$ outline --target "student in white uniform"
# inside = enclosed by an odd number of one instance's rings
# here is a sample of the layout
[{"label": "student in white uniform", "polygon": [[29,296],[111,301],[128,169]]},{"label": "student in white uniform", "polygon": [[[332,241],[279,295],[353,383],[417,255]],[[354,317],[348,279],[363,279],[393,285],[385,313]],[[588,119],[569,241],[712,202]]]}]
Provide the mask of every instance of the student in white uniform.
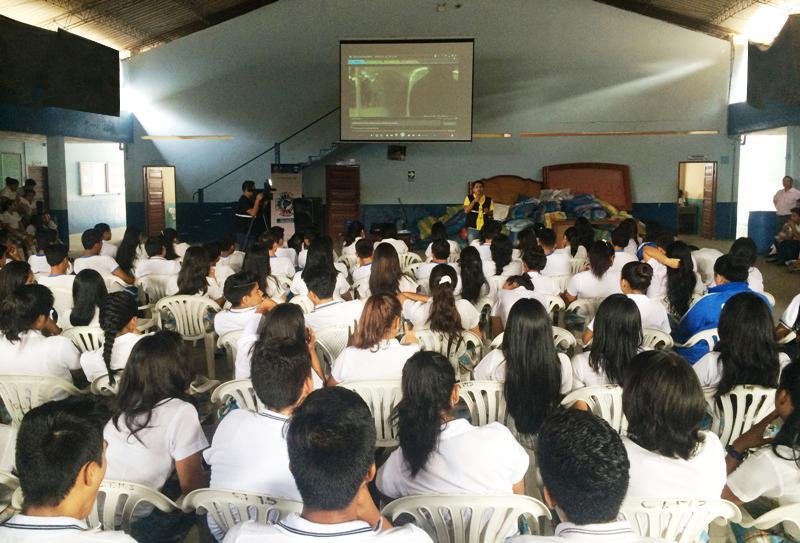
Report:
[{"label": "student in white uniform", "polygon": [[109,294],[103,277],[97,272],[91,269],[84,269],[75,276],[72,289],[73,307],[64,314],[60,316],[59,321],[63,329],[67,329],[79,326],[99,327],[99,311]]},{"label": "student in white uniform", "polygon": [[627,521],[617,520],[628,487],[629,477],[629,461],[620,435],[601,418],[585,411],[571,409],[556,411],[541,427],[536,448],[536,457],[544,488],[543,495],[547,506],[559,514],[554,536],[521,535],[508,539],[509,543],[563,542],[574,541],[584,543],[602,542],[627,543],[665,542],[638,535]]},{"label": "student in white uniform", "polygon": [[781,316],[775,330],[777,338],[782,339],[792,331],[800,330],[800,294],[794,296],[784,312]]},{"label": "student in white uniform", "polygon": [[425,255],[428,260],[433,259],[433,245],[436,241],[441,240],[445,241],[449,246],[449,254],[457,256],[460,251],[460,247],[457,241],[448,239],[447,230],[443,223],[437,221],[431,226],[430,241],[425,251]]},{"label": "student in white uniform", "polygon": [[469,330],[481,335],[478,326],[481,316],[471,303],[464,299],[456,300],[454,292],[458,277],[454,269],[446,264],[438,264],[430,274],[429,288],[431,293],[431,297],[410,293],[403,293],[399,296],[403,304],[403,317],[411,322],[418,329],[427,329],[445,334],[454,341],[459,342],[462,331]]},{"label": "student in white uniform", "polygon": [[235,241],[231,236],[227,235],[222,237],[218,242],[220,249],[220,263],[228,266],[236,273],[241,272],[245,254],[246,253],[236,250]]},{"label": "student in white uniform", "polygon": [[[350,299],[350,286],[347,280],[347,272],[345,267],[343,272],[337,267],[333,257],[333,244],[330,236],[321,236],[314,239],[308,249],[305,265],[301,273],[295,274],[291,283],[291,293],[301,296],[308,294],[307,277],[321,269],[328,270],[336,274],[336,282],[333,297],[338,300]],[[275,259],[271,259],[270,268],[275,263]]]},{"label": "student in white uniform", "polygon": [[266,248],[269,254],[271,271],[273,275],[285,277],[291,279],[295,274],[295,267],[291,260],[285,256],[279,256],[277,252],[283,239],[282,237],[274,237],[279,234],[271,229],[269,234],[261,237],[261,241]]},{"label": "student in white uniform", "polygon": [[383,243],[390,244],[395,249],[398,254],[404,254],[408,252],[408,245],[403,241],[397,238],[398,234],[396,228],[392,225],[391,227],[380,232],[381,240],[379,243]]},{"label": "student in white uniform", "polygon": [[621,272],[623,267],[630,262],[639,262],[635,254],[635,250],[633,254],[625,250],[629,241],[628,234],[620,226],[611,232],[611,241],[614,251],[614,260],[610,269],[613,271],[617,271]]},{"label": "student in white uniform", "polygon": [[494,237],[501,233],[501,224],[497,221],[490,220],[486,221],[481,229],[479,238],[472,241],[470,245],[478,250],[482,260],[487,261],[492,260],[491,247]]},{"label": "student in white uniform", "polygon": [[703,284],[708,285],[712,285],[714,281],[714,265],[717,259],[725,254],[716,249],[710,248],[702,248],[690,252],[695,265],[694,267],[701,277]]},{"label": "student in white uniform", "polygon": [[136,227],[130,226],[125,229],[123,237],[117,249],[116,260],[120,268],[128,274],[134,274],[134,270],[139,260],[147,259],[147,256],[143,245],[141,242],[141,231]]},{"label": "student in white uniform", "polygon": [[[662,266],[658,269],[666,274],[664,291],[666,296],[666,304],[673,329],[691,306],[693,296],[705,294],[706,290],[705,285],[700,275],[694,269],[691,247],[682,241],[675,241],[667,247],[666,257],[676,260],[678,264],[675,268]],[[656,271],[654,268],[654,281],[657,280],[655,276]]]},{"label": "student in white uniform", "polygon": [[250,520],[237,525],[228,532],[224,543],[256,543],[265,541],[298,542],[324,541],[336,543],[346,542],[383,541],[390,543],[431,543],[429,536],[412,523],[394,529],[389,520],[383,517],[373,501],[367,486],[375,475],[374,452],[376,434],[372,416],[366,404],[356,393],[341,387],[330,387],[312,392],[301,405],[295,409],[289,423],[286,436],[290,469],[302,499],[303,509],[301,514],[292,513],[274,523],[265,524]]},{"label": "student in white uniform", "polygon": [[556,234],[552,229],[546,228],[538,231],[536,234],[538,242],[547,258],[547,264],[542,270],[542,274],[549,277],[571,275],[571,254],[567,251],[556,250],[555,246],[556,242]]},{"label": "student in white uniform", "polygon": [[110,226],[106,223],[98,223],[93,227],[102,234],[102,245],[100,253],[102,255],[109,256],[113,258],[116,258],[118,247],[110,242],[112,238],[112,234]]},{"label": "student in white uniform", "polygon": [[368,285],[367,295],[382,294],[396,295],[402,292],[416,292],[418,287],[412,278],[404,274],[401,268],[397,252],[391,244],[377,244],[374,249],[372,262]]},{"label": "student in white uniform", "polygon": [[628,421],[627,436],[623,438],[630,463],[630,480],[627,496],[639,498],[718,499],[725,484],[725,453],[718,437],[711,432],[700,430],[706,411],[706,402],[700,383],[686,360],[668,349],[641,352],[629,364],[623,388],[623,411]]},{"label": "student in white uniform", "polygon": [[20,286],[34,283],[34,277],[27,262],[21,261],[12,261],[0,269],[0,300],[8,296]]},{"label": "student in white uniform", "polygon": [[510,276],[514,275],[518,275],[522,273],[522,262],[519,260],[512,260],[513,252],[513,245],[510,239],[507,235],[501,233],[495,236],[490,247],[491,260],[494,265],[494,275]]},{"label": "student in white uniform", "polygon": [[374,247],[372,242],[367,239],[359,239],[355,244],[355,255],[358,259],[358,267],[354,268],[351,273],[354,287],[360,287],[357,289],[360,298],[367,298],[369,277],[371,273]]},{"label": "student in white uniform", "polygon": [[334,299],[334,291],[337,276],[336,272],[329,269],[308,267],[303,272],[309,272],[307,283],[308,291],[308,296],[315,305],[314,310],[306,316],[306,322],[309,327],[316,330],[333,325],[345,325],[354,326],[360,318],[363,308],[363,302],[359,300],[342,301]]},{"label": "student in white uniform", "polygon": [[37,283],[52,289],[54,288],[71,291],[75,276],[68,272],[70,265],[68,258],[68,250],[66,246],[58,244],[49,246],[45,251],[45,256],[50,267],[49,274],[37,278]]},{"label": "student in white uniform", "polygon": [[638,247],[642,241],[639,235],[639,226],[637,221],[631,217],[622,221],[619,226],[627,235],[627,241],[625,247],[625,251],[638,259],[637,252]]},{"label": "student in white uniform", "polygon": [[745,260],[748,266],[748,285],[751,290],[760,293],[764,293],[764,286],[763,275],[755,266],[757,258],[757,248],[755,242],[750,238],[746,237],[742,237],[735,240],[731,246],[729,253],[731,256],[738,255]]},{"label": "student in white uniform", "polygon": [[524,479],[529,463],[528,455],[506,427],[497,421],[481,427],[472,426],[467,420],[454,418],[453,411],[459,400],[458,387],[453,366],[443,355],[424,350],[410,358],[403,369],[402,388],[403,396],[395,410],[400,446],[390,456],[378,472],[376,486],[385,497],[396,498],[414,495],[437,494],[524,494],[525,488]]},{"label": "student in white uniform", "polygon": [[356,220],[350,223],[347,228],[344,237],[344,241],[341,254],[344,256],[357,256],[357,249],[356,244],[362,239],[366,239],[366,234],[364,226],[360,221]]},{"label": "student in white uniform", "polygon": [[297,264],[299,268],[303,269],[306,267],[306,263],[308,251],[308,249],[314,240],[319,237],[319,233],[316,229],[310,228],[312,229],[306,229],[303,233],[303,241],[302,248],[298,254],[298,260]]},{"label": "student in white uniform", "polygon": [[511,308],[501,347],[490,351],[474,369],[475,380],[488,380],[505,381],[504,394],[509,414],[512,418],[517,431],[522,434],[535,435],[544,419],[558,406],[562,396],[571,391],[572,369],[569,359],[566,355],[557,353],[553,340],[552,321],[543,305],[534,299],[522,299]]},{"label": "student in white uniform", "polygon": [[[107,443],[106,456],[108,463],[107,478],[143,484],[177,498],[176,494],[185,495],[196,489],[208,487],[208,478],[202,469],[202,451],[209,446],[198,418],[198,413],[186,394],[194,374],[184,354],[181,337],[174,332],[160,331],[139,340],[133,348],[121,379],[111,419],[105,426],[104,437]],[[137,518],[131,525],[131,535],[139,541],[162,541],[185,534],[194,522],[193,516],[182,514],[171,515],[147,508],[136,513]],[[165,485],[173,474],[177,474],[178,488]],[[159,519],[147,518],[154,515]]]},{"label": "student in white uniform", "polygon": [[349,345],[345,348],[332,364],[331,375],[328,379],[328,386],[334,386],[339,383],[363,380],[399,380],[402,375],[402,370],[407,360],[420,349],[413,330],[405,332],[402,345],[396,338],[400,329],[402,309],[397,297],[386,294],[370,296],[366,301],[359,321]]},{"label": "student in white uniform", "polygon": [[161,234],[167,248],[167,258],[171,260],[177,259],[181,261],[190,245],[181,241],[178,232],[172,228],[165,228]]},{"label": "student in white uniform", "polygon": [[[727,482],[721,497],[738,505],[745,504],[746,509],[753,509],[756,518],[764,511],[757,511],[748,503],[762,497],[776,501],[779,506],[800,503],[800,431],[800,362],[795,361],[786,367],[782,374],[775,397],[775,410],[734,441],[727,449]],[[764,437],[768,430],[768,425],[780,421],[780,431],[771,439]],[[788,540],[798,540],[800,533],[795,527],[789,527],[784,537]],[[737,540],[744,540],[743,534],[736,530]]]},{"label": "student in white uniform", "polygon": [[215,277],[211,276],[212,268],[208,252],[205,247],[199,246],[188,247],[184,256],[179,275],[171,277],[167,283],[166,294],[170,296],[177,295],[204,296],[214,301],[220,306],[224,304],[224,297],[223,290],[217,281]]},{"label": "student in white uniform", "polygon": [[536,291],[530,276],[527,273],[522,275],[512,276],[508,278],[502,288],[498,291],[497,298],[492,307],[491,317],[493,330],[498,331],[505,328],[511,309],[519,301],[523,299],[534,299],[543,305],[547,305],[547,297]]},{"label": "student in white uniform", "polygon": [[85,520],[93,510],[100,485],[106,473],[106,464],[102,431],[91,401],[78,401],[74,399],[50,402],[34,408],[25,415],[19,429],[17,447],[19,452],[16,471],[25,499],[24,512],[17,513],[0,526],[0,541],[19,543],[40,543],[44,542],[63,543],[135,543],[134,539],[122,532],[103,531],[99,528],[89,529]]},{"label": "student in white uniform", "polygon": [[37,275],[50,273],[50,266],[47,262],[45,254],[46,248],[56,241],[56,235],[55,231],[49,230],[42,230],[36,237],[36,246],[37,252],[29,256],[28,261],[27,261],[31,268],[32,273]]},{"label": "student in white uniform", "polygon": [[756,294],[745,292],[734,296],[725,303],[721,312],[718,326],[719,340],[714,350],[706,354],[693,366],[702,387],[716,389],[716,397],[726,394],[737,385],[756,385],[772,389],[777,385],[780,371],[790,360],[786,354],[779,352],[768,304]]},{"label": "student in white uniform", "polygon": [[285,246],[285,229],[279,226],[274,226],[269,229],[270,238],[275,241],[275,248],[274,253],[276,257],[287,259],[291,264],[291,270],[293,274],[297,263],[297,252],[290,248]]},{"label": "student in white uniform", "polygon": [[221,337],[227,333],[242,330],[252,321],[258,322],[265,311],[275,303],[270,300],[269,304],[264,305],[264,298],[256,274],[249,272],[239,272],[229,277],[225,282],[223,291],[225,299],[230,303],[231,308],[220,311],[214,316],[214,328],[217,335]]},{"label": "student in white uniform", "polygon": [[642,341],[641,315],[635,302],[624,294],[615,294],[608,297],[600,304],[594,322],[594,333],[590,350],[574,355],[572,359],[573,375],[572,389],[609,384],[623,385],[625,370],[633,357],[639,352]]},{"label": "student in white uniform", "polygon": [[[624,294],[635,302],[640,313],[642,327],[661,331],[667,334],[671,334],[671,327],[665,306],[661,303],[646,296],[646,292],[652,279],[653,270],[649,264],[637,261],[633,261],[626,264],[621,271],[621,277],[620,284],[623,295]],[[592,320],[588,325],[583,337],[584,344],[588,344],[593,334],[594,321]]]},{"label": "student in white uniform", "polygon": [[96,378],[108,374],[112,384],[120,380],[119,372],[126,367],[131,351],[137,342],[144,337],[137,329],[137,313],[138,309],[136,299],[130,294],[126,292],[110,293],[100,308],[100,315],[99,324],[104,333],[104,344],[100,349],[93,351],[88,351],[81,354],[80,363],[87,380],[91,383]]},{"label": "student in white uniform", "polygon": [[541,250],[535,249],[528,249],[522,253],[521,257],[523,265],[523,271],[530,277],[534,291],[543,296],[558,296],[560,293],[556,284],[551,277],[544,275],[543,272],[549,261],[546,256]]},{"label": "student in white uniform", "polygon": [[145,250],[148,256],[147,260],[139,260],[135,266],[134,274],[138,279],[149,275],[156,275],[177,276],[181,269],[181,263],[177,260],[167,260],[167,250],[163,239],[159,236],[154,236],[147,239],[145,243]]},{"label": "student in white uniform", "polygon": [[579,298],[588,298],[601,299],[613,294],[622,292],[619,283],[621,274],[610,269],[613,262],[614,254],[613,250],[605,241],[594,241],[588,250],[589,269],[572,276],[563,295],[564,299],[567,304]]},{"label": "student in white uniform", "polygon": [[[298,502],[302,500],[289,468],[289,459],[284,429],[294,411],[313,389],[309,353],[305,343],[286,338],[282,338],[257,346],[253,353],[251,377],[253,389],[263,406],[256,412],[236,408],[226,415],[217,428],[210,447],[202,455],[211,468],[210,488],[232,490],[284,498]],[[221,541],[224,534],[209,516],[209,528],[217,540]]]},{"label": "student in white uniform", "polygon": [[100,255],[101,246],[101,234],[92,228],[83,232],[81,238],[81,242],[84,249],[83,255],[76,259],[74,265],[74,270],[76,274],[85,269],[92,269],[103,275],[113,275],[119,278],[124,282],[130,285],[134,285],[134,277],[123,271],[112,257]]},{"label": "student in white uniform", "polygon": [[11,294],[0,300],[0,374],[11,375],[50,375],[72,383],[73,375],[80,377],[79,352],[69,339],[58,335],[44,336],[42,330],[54,326],[50,317],[53,304],[53,296],[47,287],[33,284],[19,287]]},{"label": "student in white uniform", "polygon": [[461,292],[461,287],[460,280],[458,276],[460,270],[457,263],[449,263],[450,251],[450,246],[446,240],[438,240],[433,243],[432,255],[430,260],[419,264],[415,271],[415,276],[420,286],[421,292],[425,294],[429,294],[429,279],[432,271],[438,264],[448,264],[456,271],[457,277],[457,284],[454,292],[458,296]]},{"label": "student in white uniform", "polygon": [[478,252],[474,247],[466,247],[460,252],[458,266],[460,277],[459,283],[461,287],[461,298],[468,301],[472,304],[476,304],[481,297],[488,297],[492,304],[496,298],[497,293],[493,283],[489,282],[484,274],[482,261]]}]

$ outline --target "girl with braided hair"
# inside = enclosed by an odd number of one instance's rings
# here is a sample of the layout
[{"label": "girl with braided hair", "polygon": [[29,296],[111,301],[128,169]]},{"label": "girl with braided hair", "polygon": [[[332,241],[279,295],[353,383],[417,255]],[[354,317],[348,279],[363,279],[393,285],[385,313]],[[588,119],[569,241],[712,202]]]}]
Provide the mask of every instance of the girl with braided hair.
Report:
[{"label": "girl with braided hair", "polygon": [[117,292],[108,295],[100,309],[99,320],[100,326],[104,332],[104,345],[100,349],[83,353],[80,360],[81,366],[89,382],[108,373],[110,382],[114,384],[118,377],[115,380],[115,374],[124,369],[134,345],[143,337],[137,330],[137,304],[135,298],[127,292]]}]

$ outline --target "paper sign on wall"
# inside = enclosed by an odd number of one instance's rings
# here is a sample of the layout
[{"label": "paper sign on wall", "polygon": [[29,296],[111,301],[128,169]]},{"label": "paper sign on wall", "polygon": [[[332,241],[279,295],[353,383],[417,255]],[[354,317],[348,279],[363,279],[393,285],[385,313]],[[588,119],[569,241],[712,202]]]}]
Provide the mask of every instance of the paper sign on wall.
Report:
[{"label": "paper sign on wall", "polygon": [[271,164],[271,173],[272,186],[274,190],[271,205],[271,226],[279,226],[284,228],[284,235],[287,240],[295,233],[294,220],[294,210],[293,199],[302,197],[302,172],[300,166],[295,164]]}]

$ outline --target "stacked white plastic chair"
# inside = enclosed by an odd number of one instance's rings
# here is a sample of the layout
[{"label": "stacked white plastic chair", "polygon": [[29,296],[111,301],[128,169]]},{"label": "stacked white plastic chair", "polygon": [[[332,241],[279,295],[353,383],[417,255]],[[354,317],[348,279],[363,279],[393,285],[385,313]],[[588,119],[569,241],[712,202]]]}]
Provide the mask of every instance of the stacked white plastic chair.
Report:
[{"label": "stacked white plastic chair", "polygon": [[416,268],[423,260],[416,254],[411,252],[406,252],[408,253],[399,254],[400,267],[403,273],[409,275],[413,275],[413,272]]},{"label": "stacked white plastic chair", "polygon": [[233,369],[237,354],[237,347],[238,341],[242,335],[243,331],[241,330],[234,330],[221,335],[217,342],[218,347],[225,350],[226,358],[229,368]]},{"label": "stacked white plastic chair", "polygon": [[414,331],[422,350],[433,351],[439,353],[448,358],[455,370],[457,379],[461,379],[462,374],[470,372],[472,368],[462,363],[469,357],[469,362],[477,364],[482,357],[483,347],[483,340],[470,331],[462,332],[460,339],[450,340],[446,335],[426,329]]},{"label": "stacked white plastic chair", "polygon": [[315,330],[317,352],[320,357],[320,360],[329,370],[333,363],[336,359],[347,346],[352,330],[352,326],[345,324],[329,326]]}]

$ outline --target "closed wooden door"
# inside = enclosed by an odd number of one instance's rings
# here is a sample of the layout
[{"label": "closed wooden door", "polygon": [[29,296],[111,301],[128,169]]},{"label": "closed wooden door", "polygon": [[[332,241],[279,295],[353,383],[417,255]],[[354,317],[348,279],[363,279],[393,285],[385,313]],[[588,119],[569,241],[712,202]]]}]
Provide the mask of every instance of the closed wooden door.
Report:
[{"label": "closed wooden door", "polygon": [[[148,236],[158,235],[167,225],[166,194],[170,193],[174,194],[174,167],[168,166],[145,166],[144,171],[144,191],[146,231]],[[173,184],[171,187],[165,186],[169,183]]]},{"label": "closed wooden door", "polygon": [[717,184],[717,162],[710,162],[705,164],[703,186],[703,197],[701,227],[701,236],[708,239],[715,239],[715,234],[716,212],[717,194],[716,196]]},{"label": "closed wooden door", "polygon": [[335,240],[344,233],[346,220],[356,220],[360,218],[360,166],[348,166],[328,165],[326,169],[326,233]]}]

